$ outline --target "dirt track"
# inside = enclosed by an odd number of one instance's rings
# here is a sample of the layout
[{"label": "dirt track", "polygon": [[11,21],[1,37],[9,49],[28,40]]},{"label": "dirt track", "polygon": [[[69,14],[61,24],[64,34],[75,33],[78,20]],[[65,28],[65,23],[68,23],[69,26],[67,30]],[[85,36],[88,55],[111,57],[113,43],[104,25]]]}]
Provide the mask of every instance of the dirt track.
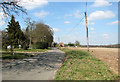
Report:
[{"label": "dirt track", "polygon": [[[91,55],[95,56],[95,57],[100,59],[102,61],[106,63],[115,74],[118,74],[118,48],[90,48],[90,51]],[[87,48],[75,48],[69,47],[69,49],[74,49],[83,50],[87,51]],[[120,59],[120,56],[119,57]],[[120,69],[119,68],[119,70],[120,70]],[[119,75],[120,75],[120,74],[119,73]]]}]

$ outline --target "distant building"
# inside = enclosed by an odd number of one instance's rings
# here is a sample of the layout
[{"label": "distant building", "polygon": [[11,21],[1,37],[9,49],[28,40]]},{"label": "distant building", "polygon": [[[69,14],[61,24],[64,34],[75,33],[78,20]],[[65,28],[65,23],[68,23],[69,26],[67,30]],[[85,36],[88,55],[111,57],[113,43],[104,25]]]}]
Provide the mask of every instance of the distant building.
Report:
[{"label": "distant building", "polygon": [[64,47],[64,43],[59,43],[60,48],[61,47]]}]

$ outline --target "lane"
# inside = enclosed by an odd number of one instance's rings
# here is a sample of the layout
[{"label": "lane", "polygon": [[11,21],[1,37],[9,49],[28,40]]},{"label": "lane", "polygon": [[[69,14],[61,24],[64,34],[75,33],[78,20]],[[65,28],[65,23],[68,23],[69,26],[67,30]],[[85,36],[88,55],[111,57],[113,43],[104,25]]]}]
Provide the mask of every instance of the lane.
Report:
[{"label": "lane", "polygon": [[44,53],[40,53],[40,55],[38,52],[36,56],[35,54],[35,57],[25,59],[21,60],[11,61],[13,62],[8,62],[5,64],[3,64],[2,69],[2,79],[5,80],[53,80],[53,79],[55,75],[55,73],[59,68],[62,64],[65,58],[65,56],[64,52],[61,51],[55,48],[52,48],[54,49]]}]

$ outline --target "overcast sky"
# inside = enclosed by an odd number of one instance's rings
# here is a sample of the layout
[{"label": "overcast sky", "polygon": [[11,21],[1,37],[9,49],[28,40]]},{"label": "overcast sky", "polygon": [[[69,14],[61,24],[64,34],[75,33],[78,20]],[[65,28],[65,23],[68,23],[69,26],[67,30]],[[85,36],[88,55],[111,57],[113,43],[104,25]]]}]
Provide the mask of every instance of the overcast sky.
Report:
[{"label": "overcast sky", "polygon": [[[61,42],[65,43],[72,42],[74,43],[76,40],[80,41],[81,44],[86,44],[86,31],[85,22],[84,13],[86,9],[86,3],[84,2],[49,2],[46,0],[24,0],[21,2],[17,4],[19,4],[23,6],[23,7],[27,9],[28,15],[22,14],[21,12],[20,16],[16,16],[16,20],[20,22],[21,28],[26,28],[26,25],[24,21],[24,18],[29,17],[31,17],[31,19],[37,21],[35,22],[39,22],[41,21],[46,24],[53,28],[54,32],[54,41],[57,42],[58,42],[58,37],[59,37]],[[93,45],[100,44],[117,44],[118,42],[118,3],[116,2],[109,2],[104,0],[100,0],[103,2],[98,2],[98,0],[94,0],[93,2],[88,2],[87,5],[88,24],[89,32],[89,40],[90,44],[95,44]],[[6,23],[8,22],[4,20],[3,19],[3,14],[1,10],[0,15],[0,23],[1,29],[5,29],[7,27]]]}]

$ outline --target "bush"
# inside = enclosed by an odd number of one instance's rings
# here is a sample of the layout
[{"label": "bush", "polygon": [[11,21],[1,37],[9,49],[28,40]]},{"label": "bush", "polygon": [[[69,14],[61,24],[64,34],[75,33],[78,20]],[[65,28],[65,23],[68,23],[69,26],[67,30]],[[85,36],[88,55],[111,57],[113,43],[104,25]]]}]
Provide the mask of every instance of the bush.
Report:
[{"label": "bush", "polygon": [[25,50],[28,50],[29,46],[29,44],[25,43],[23,46],[24,51]]},{"label": "bush", "polygon": [[69,44],[67,45],[69,46],[75,46],[75,45],[71,43]]},{"label": "bush", "polygon": [[28,50],[28,47],[26,46],[23,47],[24,50]]},{"label": "bush", "polygon": [[29,42],[30,41],[26,40],[24,41],[23,42],[21,48],[25,49],[23,50],[28,50],[29,46]]},{"label": "bush", "polygon": [[3,49],[7,50],[7,46],[6,45],[2,45],[2,49]]},{"label": "bush", "polygon": [[46,42],[36,42],[33,47],[33,48],[38,49],[48,49],[48,43]]}]

